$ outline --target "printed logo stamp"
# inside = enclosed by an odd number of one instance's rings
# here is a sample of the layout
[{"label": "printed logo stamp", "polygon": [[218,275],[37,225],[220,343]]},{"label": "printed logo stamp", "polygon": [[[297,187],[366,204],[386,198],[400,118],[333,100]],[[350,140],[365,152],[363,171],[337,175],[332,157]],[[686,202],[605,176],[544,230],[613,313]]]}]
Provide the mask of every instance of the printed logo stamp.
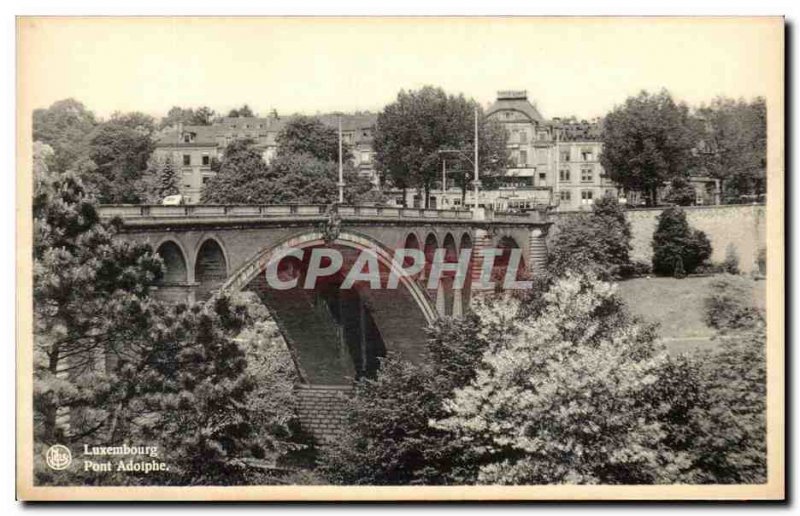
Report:
[{"label": "printed logo stamp", "polygon": [[56,444],[47,449],[46,456],[46,462],[49,467],[54,470],[63,470],[69,467],[72,461],[72,456],[70,450],[65,445]]}]

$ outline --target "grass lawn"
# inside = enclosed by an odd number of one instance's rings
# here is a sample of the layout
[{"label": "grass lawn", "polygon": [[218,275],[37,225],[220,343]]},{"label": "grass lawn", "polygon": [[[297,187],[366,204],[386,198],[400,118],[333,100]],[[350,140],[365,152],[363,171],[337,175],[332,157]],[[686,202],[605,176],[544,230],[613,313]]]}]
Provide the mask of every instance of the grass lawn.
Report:
[{"label": "grass lawn", "polygon": [[[715,331],[703,322],[704,312],[704,300],[710,289],[710,283],[714,277],[691,277],[679,280],[672,278],[640,278],[619,282],[619,293],[632,312],[645,320],[659,324],[659,333],[670,350],[677,353],[699,349],[715,345],[708,339],[715,335]],[[755,281],[753,291],[756,306],[765,307],[765,281]]]}]

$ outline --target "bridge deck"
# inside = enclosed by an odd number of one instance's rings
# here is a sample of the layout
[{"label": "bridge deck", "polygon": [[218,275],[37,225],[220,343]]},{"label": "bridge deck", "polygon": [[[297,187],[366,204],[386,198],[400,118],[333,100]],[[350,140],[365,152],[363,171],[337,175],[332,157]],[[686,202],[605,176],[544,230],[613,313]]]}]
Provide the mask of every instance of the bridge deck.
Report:
[{"label": "bridge deck", "polygon": [[[328,217],[328,206],[324,205],[178,205],[174,206],[156,205],[101,205],[98,209],[100,217],[108,219],[118,217],[129,223],[143,223],[147,224],[182,221],[189,222],[213,221],[274,220],[322,219]],[[343,220],[427,221],[448,222],[467,222],[474,221],[494,223],[527,225],[546,223],[546,216],[539,212],[517,213],[496,213],[488,210],[478,219],[472,211],[464,210],[446,210],[377,206],[342,205],[338,207],[338,213]]]}]

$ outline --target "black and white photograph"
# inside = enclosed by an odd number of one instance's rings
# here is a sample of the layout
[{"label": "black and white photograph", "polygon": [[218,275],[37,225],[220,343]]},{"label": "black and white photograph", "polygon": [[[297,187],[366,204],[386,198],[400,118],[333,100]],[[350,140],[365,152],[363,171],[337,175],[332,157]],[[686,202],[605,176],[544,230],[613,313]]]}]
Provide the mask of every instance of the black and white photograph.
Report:
[{"label": "black and white photograph", "polygon": [[779,500],[784,499],[784,18],[766,17],[68,17],[17,17],[17,496],[24,500],[525,500],[562,499]]}]

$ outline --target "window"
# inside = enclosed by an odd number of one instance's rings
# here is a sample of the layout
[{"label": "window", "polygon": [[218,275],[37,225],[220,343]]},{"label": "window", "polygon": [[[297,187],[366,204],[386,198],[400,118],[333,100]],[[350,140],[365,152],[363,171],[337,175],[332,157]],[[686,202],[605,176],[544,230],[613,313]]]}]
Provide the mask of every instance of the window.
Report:
[{"label": "window", "polygon": [[567,202],[571,201],[571,192],[568,190],[561,190],[559,193],[560,200],[563,201]]},{"label": "window", "polygon": [[592,204],[593,200],[593,192],[590,190],[583,190],[581,193],[581,198],[582,204]]},{"label": "window", "polygon": [[184,154],[183,157],[183,164],[184,166],[188,166],[191,165],[191,156],[187,154]]},{"label": "window", "polygon": [[527,132],[524,130],[520,130],[519,133],[518,140],[520,144],[524,144],[527,143]]},{"label": "window", "polygon": [[519,153],[519,157],[518,166],[522,167],[526,166],[528,162],[527,151],[525,150],[520,150]]},{"label": "window", "polygon": [[564,162],[569,162],[570,160],[570,154],[569,150],[564,150],[560,151],[560,160]]},{"label": "window", "polygon": [[592,161],[593,159],[594,153],[593,155],[593,150],[588,148],[585,148],[581,150],[581,156],[583,161]]},{"label": "window", "polygon": [[539,175],[540,184],[545,184],[546,182],[546,173],[544,172],[540,172]]},{"label": "window", "polygon": [[183,135],[184,143],[190,143],[191,141],[191,135],[187,133]]},{"label": "window", "polygon": [[585,168],[581,169],[581,181],[584,182],[592,182],[593,180],[593,170],[590,168]]},{"label": "window", "polygon": [[205,153],[202,157],[202,165],[206,166],[210,165],[210,156],[206,154]]},{"label": "window", "polygon": [[562,182],[569,182],[570,180],[570,170],[568,169],[561,169],[559,172],[559,180]]},{"label": "window", "polygon": [[206,176],[202,178],[202,183],[203,185],[207,184],[210,178],[209,176]]}]

